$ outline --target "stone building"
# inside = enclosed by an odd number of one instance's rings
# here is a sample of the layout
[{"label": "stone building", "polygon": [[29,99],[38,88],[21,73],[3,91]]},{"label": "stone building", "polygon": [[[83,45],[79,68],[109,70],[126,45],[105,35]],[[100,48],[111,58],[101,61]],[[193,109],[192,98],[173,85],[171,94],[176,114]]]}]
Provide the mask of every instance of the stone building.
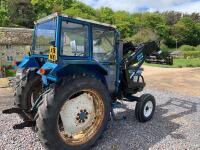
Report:
[{"label": "stone building", "polygon": [[32,34],[33,30],[32,29],[20,28],[8,28],[0,27],[0,66],[7,65],[11,65],[14,59],[18,61],[21,60],[26,53],[30,48],[30,46],[32,42]]}]

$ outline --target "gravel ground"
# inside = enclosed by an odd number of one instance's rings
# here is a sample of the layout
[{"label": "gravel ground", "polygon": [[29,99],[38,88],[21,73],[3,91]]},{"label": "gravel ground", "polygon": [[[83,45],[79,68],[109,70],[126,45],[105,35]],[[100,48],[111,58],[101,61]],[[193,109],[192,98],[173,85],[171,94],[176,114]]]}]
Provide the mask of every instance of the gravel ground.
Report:
[{"label": "gravel ground", "polygon": [[[183,149],[200,149],[200,97],[191,97],[180,95],[175,94],[171,92],[154,90],[150,89],[147,89],[143,92],[153,94],[157,100],[157,106],[154,118],[147,123],[143,124],[138,122],[135,117],[134,112],[135,103],[123,102],[123,108],[117,109],[115,110],[117,117],[125,116],[128,118],[125,120],[120,120],[108,123],[110,124],[109,129],[104,133],[102,137],[92,149],[93,150],[122,150],[145,149],[168,149],[172,150]],[[30,128],[26,128],[23,130],[13,130],[12,127],[15,124],[22,122],[22,120],[16,114],[8,115],[3,114],[0,112],[0,150],[33,150],[44,149],[41,145],[39,140],[37,136]],[[13,99],[11,95],[7,95],[0,92],[0,111],[4,109],[9,107]]]}]

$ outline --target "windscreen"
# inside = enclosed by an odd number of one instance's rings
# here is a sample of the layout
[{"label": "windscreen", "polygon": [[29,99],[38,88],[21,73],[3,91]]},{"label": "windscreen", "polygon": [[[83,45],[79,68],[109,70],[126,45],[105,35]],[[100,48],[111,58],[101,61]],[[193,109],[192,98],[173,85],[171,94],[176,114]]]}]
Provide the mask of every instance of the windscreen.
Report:
[{"label": "windscreen", "polygon": [[37,24],[35,28],[34,41],[33,47],[32,50],[34,54],[47,55],[48,55],[49,51],[49,47],[51,46],[55,46],[56,32],[56,25],[57,23],[56,18],[53,19],[43,23]]}]

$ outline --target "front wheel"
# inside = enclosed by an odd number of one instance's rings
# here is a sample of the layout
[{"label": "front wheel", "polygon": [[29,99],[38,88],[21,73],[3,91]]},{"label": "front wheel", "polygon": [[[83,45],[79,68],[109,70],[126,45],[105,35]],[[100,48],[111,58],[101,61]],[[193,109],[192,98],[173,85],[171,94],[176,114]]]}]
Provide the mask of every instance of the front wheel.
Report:
[{"label": "front wheel", "polygon": [[44,98],[43,104],[39,107],[38,112],[39,116],[37,120],[37,125],[40,137],[45,147],[52,150],[56,149],[83,150],[88,148],[94,144],[96,140],[100,137],[104,130],[107,124],[109,118],[110,106],[110,97],[107,90],[103,84],[98,80],[94,78],[88,77],[82,77],[78,76],[80,77],[68,79],[64,84],[55,90],[51,90]]},{"label": "front wheel", "polygon": [[154,96],[153,96],[149,94],[143,94],[139,99],[139,100],[136,105],[135,110],[135,115],[138,121],[141,122],[146,122],[152,119],[152,117],[153,117],[156,105],[156,102]]}]

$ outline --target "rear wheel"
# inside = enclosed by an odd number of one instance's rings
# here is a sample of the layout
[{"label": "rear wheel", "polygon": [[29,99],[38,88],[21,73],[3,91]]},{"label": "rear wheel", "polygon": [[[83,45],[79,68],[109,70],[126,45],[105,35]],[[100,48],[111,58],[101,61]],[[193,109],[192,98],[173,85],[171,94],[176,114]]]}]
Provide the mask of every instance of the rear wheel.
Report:
[{"label": "rear wheel", "polygon": [[141,122],[146,122],[152,119],[152,117],[153,117],[156,105],[156,102],[154,96],[153,96],[149,94],[143,94],[139,99],[139,100],[136,105],[135,110],[135,115],[138,121]]},{"label": "rear wheel", "polygon": [[61,149],[78,150],[82,150],[87,149],[94,144],[96,140],[100,137],[106,127],[109,118],[110,108],[110,97],[107,90],[103,84],[95,78],[87,77],[82,77],[78,77],[73,79],[69,79],[60,87],[55,90],[51,90],[48,94],[44,96],[43,104],[39,107],[38,112],[37,125],[38,129],[41,139],[47,149]]}]

